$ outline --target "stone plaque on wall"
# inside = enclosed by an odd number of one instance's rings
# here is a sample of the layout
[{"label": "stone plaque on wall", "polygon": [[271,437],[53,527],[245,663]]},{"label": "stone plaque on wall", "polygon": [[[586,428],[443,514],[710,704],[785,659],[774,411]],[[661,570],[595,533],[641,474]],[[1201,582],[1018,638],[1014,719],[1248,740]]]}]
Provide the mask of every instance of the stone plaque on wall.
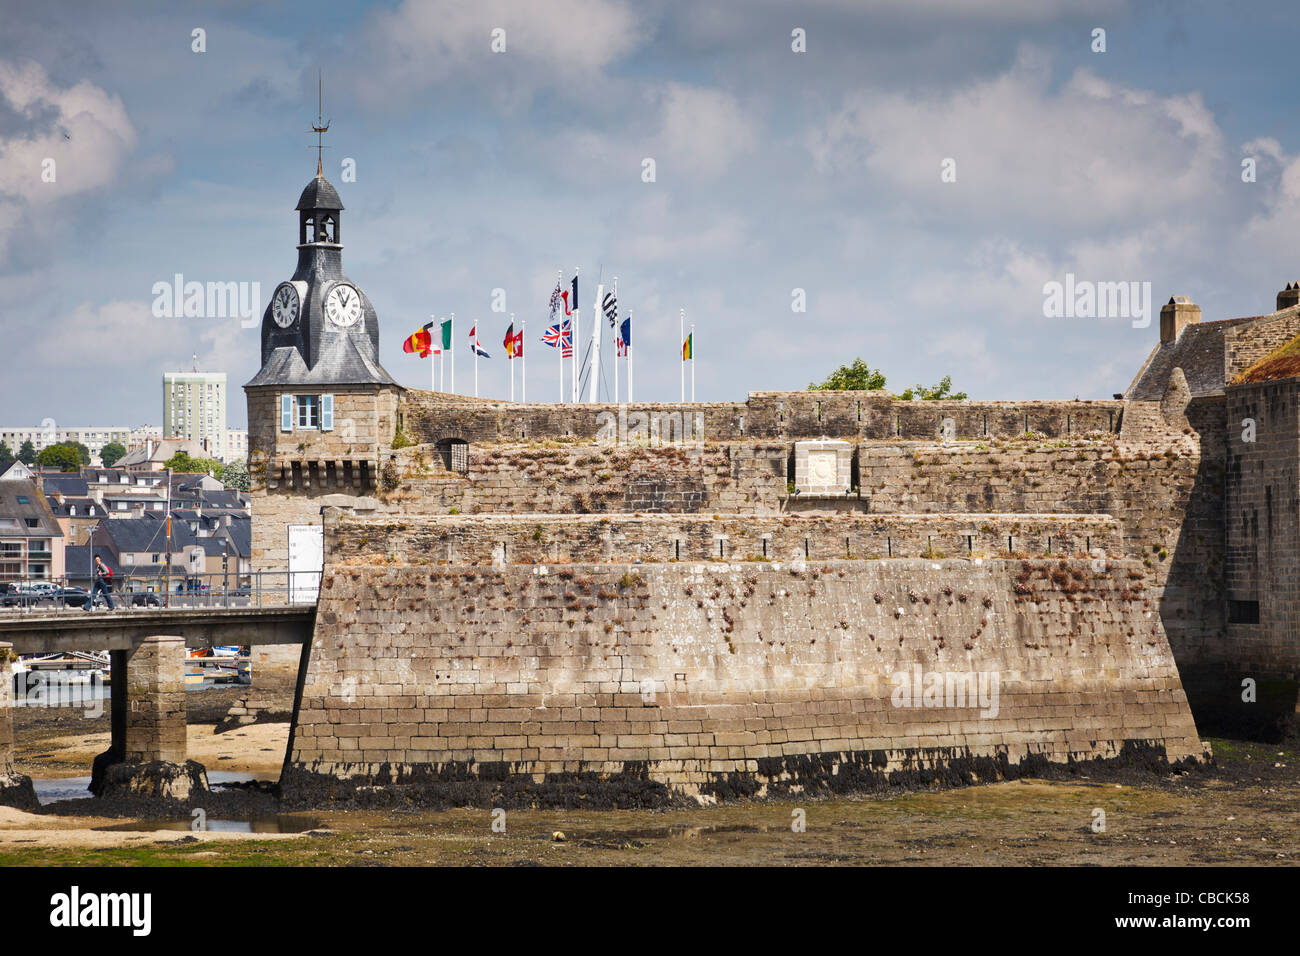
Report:
[{"label": "stone plaque on wall", "polygon": [[795,442],[795,469],[794,480],[796,491],[802,495],[842,495],[849,492],[851,484],[852,445],[848,442],[835,440]]}]

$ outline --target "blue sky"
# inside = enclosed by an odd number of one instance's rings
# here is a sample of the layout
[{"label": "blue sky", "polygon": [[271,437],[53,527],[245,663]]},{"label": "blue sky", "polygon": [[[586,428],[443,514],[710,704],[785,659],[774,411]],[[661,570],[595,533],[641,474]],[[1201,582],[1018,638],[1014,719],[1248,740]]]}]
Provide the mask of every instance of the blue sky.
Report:
[{"label": "blue sky", "polygon": [[[473,320],[492,359],[480,362],[480,395],[509,395],[500,339],[509,318],[490,311],[493,289],[506,289],[507,308],[530,321],[530,397],[550,399],[558,392],[554,355],[537,344],[557,269],[581,268],[588,305],[597,275],[618,276],[621,308],[635,313],[637,398],[669,401],[678,395],[678,308],[697,326],[697,397],[741,400],[748,390],[800,388],[857,355],[884,371],[893,389],[949,375],[976,399],[1105,397],[1126,387],[1158,336],[1123,319],[1044,319],[1042,286],[1071,274],[1094,281],[1151,281],[1156,303],[1187,294],[1213,319],[1271,312],[1275,292],[1300,275],[1291,247],[1300,190],[1293,70],[1287,42],[1295,17],[1285,4],[920,0],[691,3],[612,0],[432,0],[349,5],[312,3],[2,3],[0,42],[0,303],[9,350],[0,380],[0,416],[7,424],[160,422],[162,371],[198,363],[240,385],[257,371],[258,332],[232,319],[154,318],[152,286],[182,272],[187,280],[260,282],[263,305],[296,264],[296,196],[313,174],[317,69],[324,70],[329,132],[324,170],[344,198],[344,265],[379,311],[382,361],[402,383],[427,387],[428,363],[401,353],[401,340],[433,314],[457,313],[459,388],[473,386],[464,334]],[[1242,158],[1257,159],[1257,182],[1241,182]],[[940,163],[955,158],[957,182],[940,182]],[[506,53],[490,52],[491,30],[505,29]],[[807,53],[791,51],[792,29],[806,30]],[[791,312],[792,289],[806,290],[807,312]],[[1095,27],[1106,29],[1106,53],[1090,50]],[[206,30],[206,53],[191,52],[193,29]],[[56,182],[41,182],[44,158],[56,159]],[[641,181],[643,158],[656,160],[656,182]],[[357,182],[343,182],[339,164],[355,159]],[[244,422],[242,402],[232,403],[231,424]]]}]

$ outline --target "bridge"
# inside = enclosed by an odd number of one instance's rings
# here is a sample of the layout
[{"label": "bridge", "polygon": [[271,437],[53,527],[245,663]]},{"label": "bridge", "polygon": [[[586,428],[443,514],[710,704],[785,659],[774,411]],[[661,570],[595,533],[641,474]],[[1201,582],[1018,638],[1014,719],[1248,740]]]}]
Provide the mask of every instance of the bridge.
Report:
[{"label": "bridge", "polygon": [[[182,765],[186,759],[186,649],[222,645],[310,645],[315,623],[316,605],[312,603],[274,606],[150,608],[97,612],[76,611],[0,614],[0,804],[13,801],[13,765],[12,698],[14,687],[10,657],[20,654],[108,651],[110,660],[111,755],[105,762],[141,765],[157,762]],[[101,774],[100,760],[96,761],[95,774]],[[15,799],[25,800],[27,790]]]},{"label": "bridge", "polygon": [[294,604],[278,606],[244,607],[155,608],[97,612],[74,610],[65,612],[0,615],[0,642],[11,644],[14,654],[30,654],[64,652],[131,651],[147,638],[159,635],[182,636],[186,647],[197,648],[219,645],[305,644],[310,640],[316,617],[316,604]]}]

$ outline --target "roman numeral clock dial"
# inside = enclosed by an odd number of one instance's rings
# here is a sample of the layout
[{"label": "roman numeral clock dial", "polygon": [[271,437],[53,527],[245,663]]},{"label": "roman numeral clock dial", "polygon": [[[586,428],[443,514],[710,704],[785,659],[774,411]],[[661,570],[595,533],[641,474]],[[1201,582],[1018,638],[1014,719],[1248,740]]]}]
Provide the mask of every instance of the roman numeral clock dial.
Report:
[{"label": "roman numeral clock dial", "polygon": [[280,286],[274,294],[272,304],[272,316],[277,325],[282,328],[287,328],[297,319],[299,312],[299,295],[293,285],[287,283]]},{"label": "roman numeral clock dial", "polygon": [[360,294],[354,287],[346,284],[340,284],[333,287],[326,297],[325,310],[327,316],[338,328],[349,328],[356,324],[362,314]]}]

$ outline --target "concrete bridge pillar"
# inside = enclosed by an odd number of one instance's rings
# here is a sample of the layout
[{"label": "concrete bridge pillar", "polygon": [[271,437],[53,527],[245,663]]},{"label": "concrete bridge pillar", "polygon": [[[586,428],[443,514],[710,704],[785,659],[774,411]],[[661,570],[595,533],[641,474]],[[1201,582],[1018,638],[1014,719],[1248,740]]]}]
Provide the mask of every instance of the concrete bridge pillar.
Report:
[{"label": "concrete bridge pillar", "polygon": [[186,650],[184,638],[177,636],[155,636],[144,639],[133,651],[113,652],[111,660],[112,688],[111,718],[112,734],[111,748],[96,760],[90,789],[98,796],[117,795],[187,801],[208,789],[204,767],[186,759]]},{"label": "concrete bridge pillar", "polygon": [[38,802],[30,778],[15,771],[14,761],[13,705],[12,644],[0,642],[0,805],[29,810],[37,808]]}]

